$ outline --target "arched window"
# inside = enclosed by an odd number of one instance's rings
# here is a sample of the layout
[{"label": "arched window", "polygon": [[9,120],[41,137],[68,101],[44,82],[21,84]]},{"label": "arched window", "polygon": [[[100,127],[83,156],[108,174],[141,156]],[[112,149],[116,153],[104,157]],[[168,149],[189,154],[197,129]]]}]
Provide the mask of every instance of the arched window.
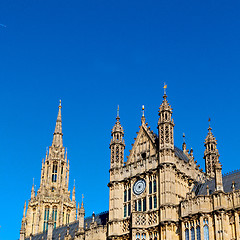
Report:
[{"label": "arched window", "polygon": [[191,229],[191,240],[195,240],[195,230],[193,226]]},{"label": "arched window", "polygon": [[140,240],[140,234],[138,233],[136,233],[136,240]]},{"label": "arched window", "polygon": [[203,226],[204,234],[204,240],[209,240],[209,230],[208,223],[208,219],[204,219],[203,221],[204,227]]},{"label": "arched window", "polygon": [[153,183],[153,191],[154,193],[158,191],[157,190],[156,180],[154,180]]},{"label": "arched window", "polygon": [[199,225],[196,227],[197,239],[197,240],[201,240],[200,226]]},{"label": "arched window", "polygon": [[57,180],[57,164],[53,164],[52,173],[52,182],[56,182]]},{"label": "arched window", "polygon": [[45,207],[44,218],[44,222],[43,231],[47,231],[48,230],[48,226],[49,214],[49,207],[47,206]]},{"label": "arched window", "polygon": [[152,194],[152,181],[150,181],[149,184],[149,194]]},{"label": "arched window", "polygon": [[33,209],[32,220],[32,233],[34,233],[34,230],[35,218],[36,209]]},{"label": "arched window", "polygon": [[189,229],[185,229],[185,240],[189,240]]},{"label": "arched window", "polygon": [[56,228],[57,216],[57,208],[56,205],[53,209],[52,216],[52,218],[54,222],[54,228]]},{"label": "arched window", "polygon": [[157,240],[157,232],[154,232],[154,240]]},{"label": "arched window", "polygon": [[146,234],[144,233],[142,233],[142,240],[146,240]]}]

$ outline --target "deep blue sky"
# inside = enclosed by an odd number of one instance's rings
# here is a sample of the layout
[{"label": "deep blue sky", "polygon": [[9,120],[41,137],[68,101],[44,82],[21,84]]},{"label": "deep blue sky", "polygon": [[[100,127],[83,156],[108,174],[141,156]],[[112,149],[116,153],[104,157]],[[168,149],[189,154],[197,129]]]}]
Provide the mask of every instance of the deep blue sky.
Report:
[{"label": "deep blue sky", "polygon": [[57,113],[58,100],[62,100],[64,144],[68,149],[68,156],[70,160],[70,189],[76,179],[77,200],[81,202],[81,194],[85,195],[86,216],[103,211],[108,210],[109,147],[111,129],[115,121],[117,105],[120,104],[120,117],[125,131],[126,157],[140,124],[141,112],[141,105],[145,104],[145,116],[152,130],[156,131],[158,116],[158,108],[162,101],[163,82],[167,83],[168,99],[172,106],[175,125],[175,145],[182,147],[182,132],[186,134],[187,147],[194,149],[195,158],[204,169],[203,157],[204,147],[203,143],[207,133],[208,120],[211,116],[213,132],[217,139],[219,151],[224,173],[240,168],[239,160],[240,112],[240,82],[240,2],[216,0],[187,1],[169,0],[151,1],[75,0],[71,1],[51,0],[0,1],[0,30],[0,99],[1,105],[0,128],[1,171],[0,180],[0,240],[18,239],[24,202],[29,199],[33,176],[37,188],[39,187],[41,160],[45,155],[46,147],[51,144]]}]

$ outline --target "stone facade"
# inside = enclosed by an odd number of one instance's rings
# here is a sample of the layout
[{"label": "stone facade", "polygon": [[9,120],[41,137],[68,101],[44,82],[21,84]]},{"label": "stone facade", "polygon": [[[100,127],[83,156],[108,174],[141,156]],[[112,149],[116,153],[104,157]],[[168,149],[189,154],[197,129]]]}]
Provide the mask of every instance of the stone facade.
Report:
[{"label": "stone facade", "polygon": [[[219,161],[219,156],[216,139],[209,124],[208,133],[204,143],[205,147],[204,155],[206,172],[199,168],[193,156],[193,150],[187,150],[185,139],[181,150],[174,145],[174,122],[172,116],[172,109],[167,100],[167,96],[165,93],[159,109],[159,117],[157,126],[158,134],[154,133],[147,124],[143,109],[140,128],[126,162],[124,162],[124,152],[125,148],[124,131],[121,125],[118,111],[115,125],[112,130],[112,138],[110,144],[110,180],[108,185],[109,189],[109,211],[86,218],[83,204],[76,209],[75,194],[74,188],[71,200],[68,188],[69,165],[62,142],[61,105],[60,106],[52,146],[50,147],[42,166],[41,184],[36,196],[33,187],[26,214],[26,204],[25,203],[20,239],[46,239],[125,240],[129,239],[138,240],[227,240],[240,240],[240,172],[235,172],[222,177],[222,167]],[[46,218],[46,209],[47,209],[50,217]]]}]

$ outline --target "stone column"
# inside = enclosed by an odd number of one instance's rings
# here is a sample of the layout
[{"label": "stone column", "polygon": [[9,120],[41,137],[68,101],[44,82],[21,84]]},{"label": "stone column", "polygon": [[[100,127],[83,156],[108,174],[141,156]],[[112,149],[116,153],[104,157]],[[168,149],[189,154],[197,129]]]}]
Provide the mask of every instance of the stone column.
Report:
[{"label": "stone column", "polygon": [[48,229],[47,236],[47,240],[52,240],[53,234],[54,223],[52,218],[50,215],[50,219],[48,221]]}]

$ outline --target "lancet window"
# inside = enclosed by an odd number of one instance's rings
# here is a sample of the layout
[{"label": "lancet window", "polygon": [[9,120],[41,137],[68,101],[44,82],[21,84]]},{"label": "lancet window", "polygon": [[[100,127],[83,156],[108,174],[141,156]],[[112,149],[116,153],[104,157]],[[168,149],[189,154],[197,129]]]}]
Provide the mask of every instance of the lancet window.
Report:
[{"label": "lancet window", "polygon": [[43,231],[47,231],[48,230],[48,226],[49,214],[49,207],[47,206],[45,207],[44,216],[44,222]]},{"label": "lancet window", "polygon": [[57,208],[56,205],[53,209],[52,216],[52,218],[54,222],[54,228],[56,228],[57,218]]},{"label": "lancet window", "polygon": [[57,180],[57,166],[58,168],[57,164],[53,164],[52,173],[52,182],[56,182]]},{"label": "lancet window", "polygon": [[131,186],[130,184],[126,184],[124,187],[124,197],[123,195],[124,199],[123,198],[124,202],[124,207],[123,205],[124,213],[124,217],[130,216],[131,214]]},{"label": "lancet window", "polygon": [[204,219],[203,222],[204,227],[203,225],[204,235],[204,240],[209,240],[209,225],[208,227],[209,223],[208,225],[208,219]]},{"label": "lancet window", "polygon": [[156,175],[154,174],[150,176],[149,177],[149,195],[148,199],[149,203],[149,210],[157,208],[157,182]]}]

